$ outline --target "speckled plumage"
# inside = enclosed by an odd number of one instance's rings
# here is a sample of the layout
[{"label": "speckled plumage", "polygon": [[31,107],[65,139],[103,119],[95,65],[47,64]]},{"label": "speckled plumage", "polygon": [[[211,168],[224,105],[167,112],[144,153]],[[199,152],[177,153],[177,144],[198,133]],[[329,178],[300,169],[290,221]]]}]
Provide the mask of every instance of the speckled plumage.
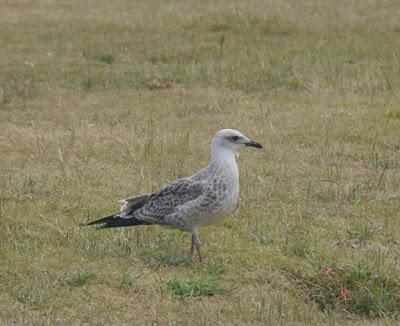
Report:
[{"label": "speckled plumage", "polygon": [[236,152],[243,146],[250,146],[261,148],[261,144],[251,141],[236,130],[225,129],[218,132],[213,139],[211,150],[211,161],[209,165],[192,176],[178,180],[149,195],[130,198],[123,200],[120,212],[88,224],[103,224],[102,228],[136,225],[148,225],[153,224],[192,232],[192,250],[195,246],[201,260],[199,235],[197,230],[202,226],[214,223],[232,212],[237,206],[239,195],[239,174],[235,157]]},{"label": "speckled plumage", "polygon": [[205,169],[190,177],[181,179],[156,192],[149,197],[144,205],[140,208],[123,217],[124,218],[135,218],[142,221],[179,229],[191,232],[194,228],[209,224],[230,213],[236,206],[239,194],[239,175],[237,170],[236,161],[231,164],[211,164]]}]

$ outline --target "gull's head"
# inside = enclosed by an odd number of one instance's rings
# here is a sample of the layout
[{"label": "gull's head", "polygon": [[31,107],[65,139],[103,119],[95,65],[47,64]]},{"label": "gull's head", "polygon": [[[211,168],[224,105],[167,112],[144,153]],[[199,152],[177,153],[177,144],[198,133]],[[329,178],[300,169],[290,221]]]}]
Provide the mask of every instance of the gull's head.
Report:
[{"label": "gull's head", "polygon": [[212,151],[218,151],[227,150],[235,153],[243,147],[248,146],[258,148],[262,148],[262,145],[259,143],[249,139],[238,131],[233,129],[223,129],[218,131],[214,137],[212,141]]}]

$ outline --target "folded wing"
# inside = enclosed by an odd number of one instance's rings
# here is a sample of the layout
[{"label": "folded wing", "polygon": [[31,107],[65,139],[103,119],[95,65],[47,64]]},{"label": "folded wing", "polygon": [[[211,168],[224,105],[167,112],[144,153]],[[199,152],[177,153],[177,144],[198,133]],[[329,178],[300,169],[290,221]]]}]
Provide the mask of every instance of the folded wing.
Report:
[{"label": "folded wing", "polygon": [[168,224],[165,219],[166,216],[174,212],[178,207],[198,198],[204,193],[203,182],[189,178],[185,178],[177,181],[148,196],[147,195],[125,199],[121,201],[122,205],[119,213],[112,214],[101,219],[90,222],[86,225],[102,224],[99,229],[105,228],[157,224],[164,225]]},{"label": "folded wing", "polygon": [[141,208],[134,212],[133,216],[137,219],[154,224],[166,224],[165,217],[175,212],[178,207],[196,199],[203,195],[204,189],[202,182],[188,178],[181,179],[171,184],[152,194]]}]

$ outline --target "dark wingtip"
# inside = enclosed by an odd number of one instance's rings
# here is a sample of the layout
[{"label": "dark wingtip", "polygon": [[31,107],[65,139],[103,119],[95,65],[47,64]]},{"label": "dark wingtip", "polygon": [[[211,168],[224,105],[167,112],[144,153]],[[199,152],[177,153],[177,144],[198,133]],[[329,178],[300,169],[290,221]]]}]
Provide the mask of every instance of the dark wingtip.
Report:
[{"label": "dark wingtip", "polygon": [[[95,223],[91,222],[89,223],[83,223],[79,224],[79,227],[83,227],[92,226],[98,225],[100,223]],[[98,230],[102,229],[107,228],[106,224],[102,224],[104,225],[97,226],[94,230]]]},{"label": "dark wingtip", "polygon": [[116,214],[112,214],[110,215],[97,220],[95,220],[85,224],[81,224],[80,226],[90,226],[100,224],[105,224],[113,220]]}]

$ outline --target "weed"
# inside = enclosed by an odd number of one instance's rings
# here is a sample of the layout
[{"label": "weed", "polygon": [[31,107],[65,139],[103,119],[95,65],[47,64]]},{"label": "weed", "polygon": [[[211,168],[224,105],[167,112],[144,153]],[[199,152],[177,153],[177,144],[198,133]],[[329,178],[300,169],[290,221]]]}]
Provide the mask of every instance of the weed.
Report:
[{"label": "weed", "polygon": [[382,232],[383,231],[379,228],[373,228],[367,225],[363,225],[365,226],[353,229],[348,230],[347,233],[349,237],[350,241],[355,239],[359,241],[362,241],[371,240],[378,234]]},{"label": "weed", "polygon": [[102,62],[109,64],[111,64],[115,62],[115,59],[113,55],[104,53],[98,53],[95,57],[96,60]]},{"label": "weed", "polygon": [[29,177],[25,179],[21,185],[16,187],[14,191],[21,194],[26,195],[32,196],[32,195],[40,193],[42,189],[42,187],[38,181],[31,177]]},{"label": "weed", "polygon": [[274,242],[273,239],[269,239],[267,235],[266,236],[262,230],[258,232],[249,232],[249,237],[254,241],[262,245],[266,246],[271,244]]},{"label": "weed", "polygon": [[400,111],[397,111],[394,110],[387,112],[386,115],[388,118],[393,119],[400,119]]},{"label": "weed", "polygon": [[126,292],[130,290],[133,286],[137,280],[142,274],[143,273],[140,273],[132,277],[130,274],[124,274],[123,278],[121,282],[121,288]]},{"label": "weed", "polygon": [[321,310],[334,310],[343,311],[347,313],[363,316],[378,317],[391,315],[395,316],[400,309],[399,280],[395,277],[380,272],[367,264],[359,264],[357,265],[349,265],[341,267],[333,267],[329,273],[320,271],[311,276],[306,278],[304,281],[309,291],[310,299],[318,304]]},{"label": "weed", "polygon": [[221,35],[220,36],[218,41],[220,54],[219,55],[220,59],[222,59],[224,54],[224,49],[225,39],[225,35],[223,34]]},{"label": "weed", "polygon": [[15,289],[14,294],[17,300],[22,303],[26,304],[27,303],[34,302],[35,300],[35,293],[31,288],[25,287],[17,287],[19,288]]},{"label": "weed", "polygon": [[0,108],[8,106],[13,101],[21,99],[22,100],[30,100],[35,93],[36,89],[36,84],[34,79],[31,75],[25,76],[21,76],[13,74],[2,74],[0,81]]}]

